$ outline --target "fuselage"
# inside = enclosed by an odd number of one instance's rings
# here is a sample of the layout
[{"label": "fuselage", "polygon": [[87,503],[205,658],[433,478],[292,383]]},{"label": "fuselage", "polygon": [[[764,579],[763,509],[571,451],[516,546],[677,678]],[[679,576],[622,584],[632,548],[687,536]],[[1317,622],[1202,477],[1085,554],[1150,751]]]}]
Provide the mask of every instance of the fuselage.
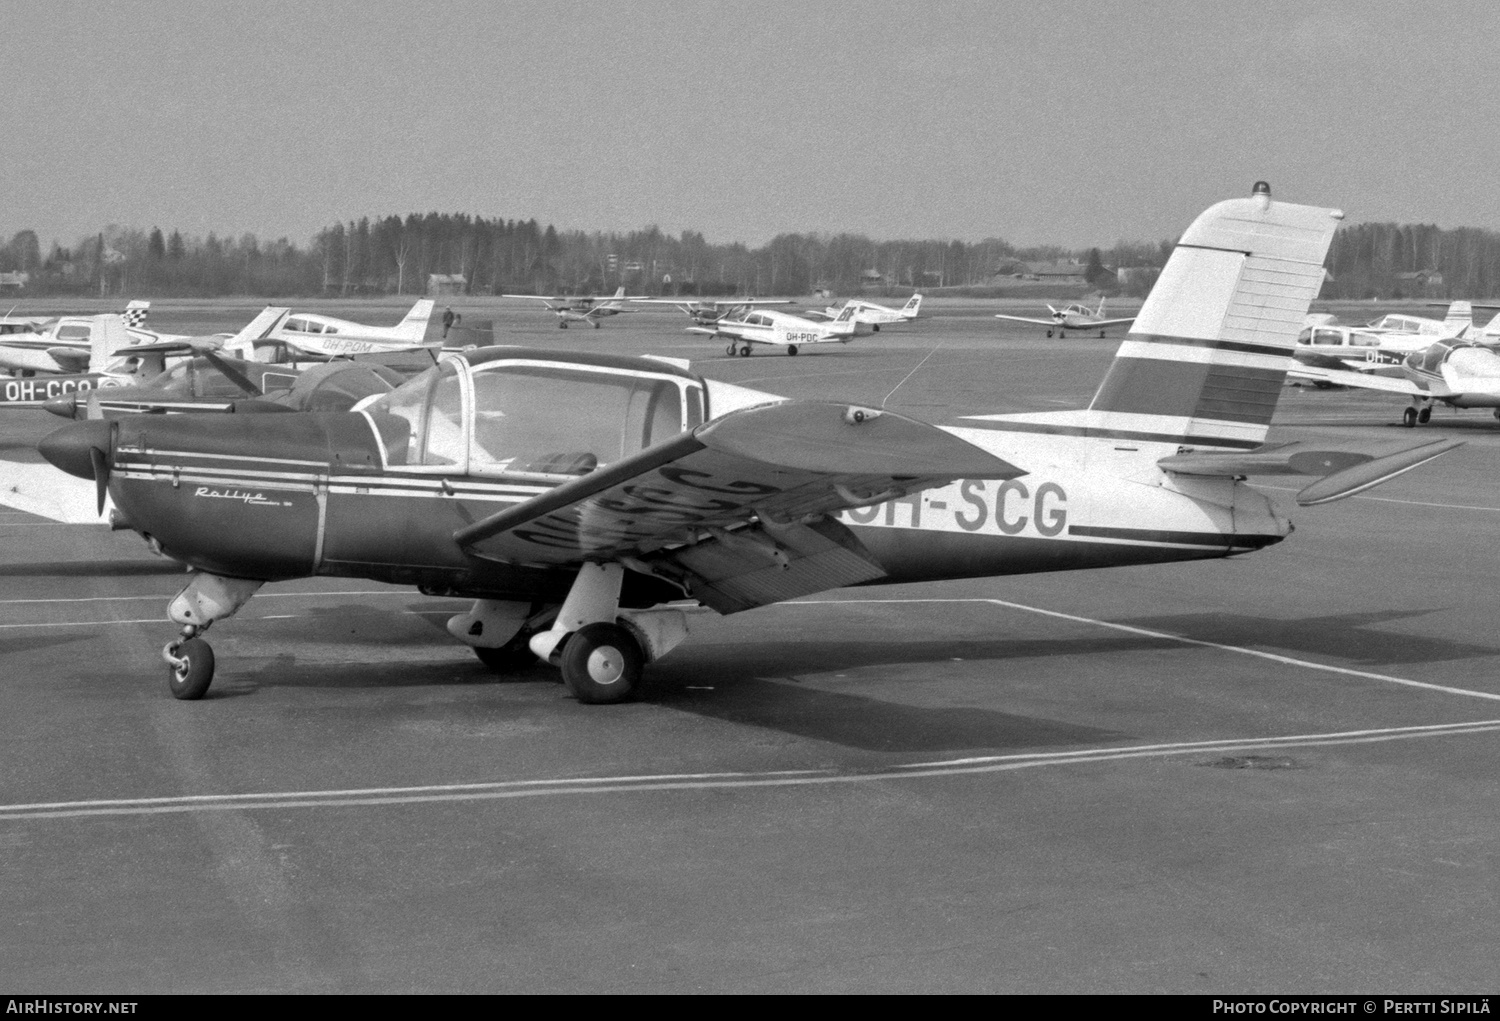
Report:
[{"label": "fuselage", "polygon": [[[577,569],[503,563],[464,551],[454,533],[505,508],[536,498],[572,478],[491,469],[475,474],[457,462],[449,469],[391,463],[390,417],[364,411],[334,414],[136,416],[68,428],[95,430],[89,443],[108,447],[109,491],[125,524],[149,537],[166,554],[208,574],[272,581],[318,575],[368,578],[443,593],[517,600],[560,600]],[[1230,479],[1181,477],[1162,472],[1154,462],[1176,451],[1176,443],[1124,443],[1030,415],[1026,421],[999,419],[947,431],[1026,469],[1027,475],[1007,481],[965,480],[837,515],[837,519],[885,572],[872,583],[911,582],[1229,556],[1275,543],[1291,530],[1264,495]],[[624,604],[639,607],[683,598],[683,591],[660,578],[629,572]],[[706,382],[710,418],[778,397]],[[74,453],[71,465],[53,449],[54,463],[89,478],[89,456]]]}]

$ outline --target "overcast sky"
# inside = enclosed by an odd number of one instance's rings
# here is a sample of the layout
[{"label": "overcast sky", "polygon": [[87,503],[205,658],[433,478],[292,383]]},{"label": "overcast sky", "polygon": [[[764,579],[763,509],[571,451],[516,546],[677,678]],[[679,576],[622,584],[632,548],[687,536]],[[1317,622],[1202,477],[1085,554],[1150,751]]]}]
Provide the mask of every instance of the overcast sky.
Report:
[{"label": "overcast sky", "polygon": [[1344,207],[1350,218],[1500,227],[1500,135],[1493,130],[1500,101],[1488,55],[1500,15],[1481,3],[961,2],[898,0],[725,3],[411,2],[49,2],[0,0],[5,47],[0,114],[0,235],[26,227],[67,244],[108,224],[305,240],[334,219],[433,210],[542,220],[563,228],[701,230],[712,240],[760,244],[781,231],[858,231],[880,238],[931,237],[1090,245],[1176,236],[1202,207],[1268,178],[1278,198]]}]

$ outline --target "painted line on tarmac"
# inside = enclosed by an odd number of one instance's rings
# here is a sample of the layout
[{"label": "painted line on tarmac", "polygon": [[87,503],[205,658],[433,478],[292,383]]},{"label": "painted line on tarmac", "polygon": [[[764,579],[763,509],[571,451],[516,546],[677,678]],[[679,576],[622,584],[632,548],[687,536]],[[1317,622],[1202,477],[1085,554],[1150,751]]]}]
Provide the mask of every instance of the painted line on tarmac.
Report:
[{"label": "painted line on tarmac", "polygon": [[[1473,505],[1463,505],[1372,496],[1357,495],[1350,498],[1357,500],[1379,502],[1444,509],[1467,510],[1500,513],[1500,507]],[[1286,487],[1256,483],[1250,488],[1290,492],[1300,492],[1299,487]]]},{"label": "painted line on tarmac", "polygon": [[1444,693],[1500,702],[1500,694],[1437,684],[1339,666],[1243,647],[1197,639],[1165,632],[1076,615],[993,598],[974,597],[970,598],[803,600],[781,605],[896,604],[932,603],[936,604],[983,603],[1158,639],[1235,653],[1288,665]]},{"label": "painted line on tarmac", "polygon": [[943,762],[917,763],[861,771],[813,770],[587,777],[378,788],[29,803],[0,805],[0,822],[37,819],[168,815],[198,812],[399,805],[454,802],[473,802],[545,796],[742,788],[801,787],[985,774],[1041,767],[1135,759],[1336,746],[1500,732],[1500,719],[1459,723],[1304,735],[1123,747],[1105,747],[1050,753],[1027,753]]},{"label": "painted line on tarmac", "polygon": [[[140,595],[23,599],[0,599],[0,605],[19,605],[141,600],[171,600],[178,594],[174,592],[156,595]],[[256,599],[306,597],[390,596],[395,595],[410,597],[419,594],[411,590],[388,589],[322,592],[289,592],[257,593]]]}]

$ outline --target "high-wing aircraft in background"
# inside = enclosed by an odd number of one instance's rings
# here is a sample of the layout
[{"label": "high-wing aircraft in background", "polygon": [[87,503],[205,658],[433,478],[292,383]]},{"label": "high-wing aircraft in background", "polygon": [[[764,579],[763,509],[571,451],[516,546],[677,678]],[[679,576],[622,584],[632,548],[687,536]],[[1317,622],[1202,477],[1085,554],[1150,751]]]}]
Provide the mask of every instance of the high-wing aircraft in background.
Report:
[{"label": "high-wing aircraft in background", "polygon": [[1105,299],[1101,298],[1097,309],[1090,309],[1084,305],[1075,302],[1059,309],[1047,304],[1050,315],[1046,318],[1032,318],[1000,314],[994,316],[1000,319],[1035,324],[1049,327],[1046,336],[1052,337],[1055,329],[1059,337],[1066,337],[1066,330],[1099,330],[1099,337],[1104,338],[1106,327],[1132,323],[1136,317],[1104,318]]},{"label": "high-wing aircraft in background", "polygon": [[[214,654],[201,633],[235,613],[265,583],[318,575],[372,579],[475,600],[447,629],[497,670],[519,655],[557,665],[570,691],[583,702],[618,702],[634,693],[645,666],[688,636],[684,600],[728,614],[847,585],[898,583],[1227,557],[1281,542],[1292,526],[1268,495],[1241,482],[1249,474],[1319,476],[1295,498],[1310,506],[1357,493],[1457,446],[1448,440],[1380,454],[1264,443],[1302,319],[1323,278],[1322,264],[1339,212],[1278,202],[1258,183],[1253,196],[1212,206],[1186,230],[1087,410],[978,416],[941,429],[879,408],[832,401],[793,401],[700,377],[671,360],[496,347],[455,354],[388,394],[347,413],[147,416],[70,423],[38,445],[49,462],[82,480],[99,507],[113,498],[116,527],[132,529],[195,573],[167,611],[182,631],[162,651],[173,696],[201,698],[214,676]],[[34,479],[0,475],[0,502],[24,501]]]},{"label": "high-wing aircraft in background", "polygon": [[913,295],[901,309],[895,309],[859,299],[851,299],[842,306],[830,306],[822,311],[809,311],[808,316],[823,319],[836,319],[843,310],[852,306],[854,311],[852,318],[856,324],[871,325],[873,332],[879,332],[881,326],[911,321],[917,318],[923,295],[918,293]]},{"label": "high-wing aircraft in background", "polygon": [[732,318],[744,311],[764,306],[793,304],[789,299],[728,299],[708,300],[660,299],[639,298],[632,300],[638,305],[669,305],[683,312],[698,326],[710,326],[724,318]]},{"label": "high-wing aircraft in background", "polygon": [[624,302],[640,302],[645,296],[625,296],[625,288],[621,285],[613,296],[604,298],[593,296],[568,297],[512,294],[503,294],[502,297],[520,298],[541,301],[557,316],[559,328],[566,329],[571,321],[592,324],[595,329],[600,327],[602,318],[633,311],[624,307]]},{"label": "high-wing aircraft in background", "polygon": [[293,311],[289,308],[269,306],[248,326],[223,345],[226,352],[249,360],[283,362],[300,358],[327,359],[410,350],[425,346],[425,337],[435,301],[421,298],[396,326],[377,327],[319,314]]},{"label": "high-wing aircraft in background", "polygon": [[795,356],[801,347],[829,343],[846,343],[855,337],[857,326],[853,319],[853,309],[845,308],[830,322],[818,322],[783,312],[768,310],[745,309],[707,324],[687,328],[687,332],[729,339],[725,354],[750,356],[754,344],[783,348],[788,355]]}]

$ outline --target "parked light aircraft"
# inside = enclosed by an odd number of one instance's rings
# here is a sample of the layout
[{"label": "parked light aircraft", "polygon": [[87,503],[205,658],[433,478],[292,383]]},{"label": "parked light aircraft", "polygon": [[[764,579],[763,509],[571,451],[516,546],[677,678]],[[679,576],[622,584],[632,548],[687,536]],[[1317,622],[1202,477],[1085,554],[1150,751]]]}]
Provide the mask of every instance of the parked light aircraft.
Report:
[{"label": "parked light aircraft", "polygon": [[1298,337],[1295,356],[1300,363],[1311,366],[1361,372],[1380,372],[1386,374],[1398,374],[1407,356],[1428,346],[1433,339],[1415,334],[1374,332],[1362,327],[1321,325],[1303,329]]},{"label": "parked light aircraft", "polygon": [[[133,529],[195,573],[168,609],[182,633],[162,650],[173,696],[201,698],[214,676],[214,654],[201,633],[235,613],[265,583],[317,575],[368,578],[476,600],[447,630],[498,670],[518,653],[557,665],[570,691],[583,702],[616,702],[633,694],[645,666],[688,636],[683,599],[729,614],[845,585],[898,583],[1233,556],[1281,542],[1292,527],[1268,496],[1240,481],[1252,473],[1320,476],[1296,495],[1301,506],[1328,502],[1369,488],[1457,445],[1443,440],[1384,455],[1264,443],[1303,314],[1321,282],[1324,258],[1339,212],[1272,201],[1264,184],[1249,198],[1218,203],[1188,227],[1087,410],[979,416],[943,429],[878,408],[830,401],[792,401],[703,378],[671,360],[497,347],[453,355],[395,390],[349,413],[149,416],[68,424],[38,444],[50,463],[91,483],[99,506],[113,498],[116,527]],[[0,485],[4,502],[29,498],[26,466],[16,466]]]},{"label": "parked light aircraft", "polygon": [[689,327],[687,332],[729,339],[725,354],[750,356],[753,345],[760,344],[783,348],[789,356],[795,356],[802,346],[830,343],[848,343],[855,335],[857,325],[853,320],[853,309],[846,308],[831,322],[817,322],[779,311],[749,309],[718,319],[708,325]]},{"label": "parked light aircraft", "polygon": [[1050,315],[1046,318],[1032,318],[1000,314],[996,314],[995,318],[1047,326],[1047,337],[1052,337],[1055,329],[1059,337],[1066,338],[1066,330],[1098,329],[1100,338],[1105,337],[1105,329],[1110,326],[1133,323],[1136,317],[1129,317],[1109,319],[1104,317],[1105,299],[1101,298],[1097,309],[1090,309],[1084,305],[1076,303],[1059,308],[1047,305]]},{"label": "parked light aircraft", "polygon": [[573,297],[509,294],[501,296],[542,301],[557,317],[559,328],[566,329],[570,322],[590,323],[596,329],[601,327],[601,318],[634,311],[623,306],[623,302],[638,302],[644,300],[645,296],[625,296],[625,288],[621,285],[612,297],[604,298],[595,296]]},{"label": "parked light aircraft", "polygon": [[33,328],[0,334],[0,368],[11,370],[12,374],[61,373],[75,374],[102,371],[103,365],[99,364],[100,350],[95,338],[102,338],[106,323],[112,321],[121,328],[110,332],[108,346],[119,349],[156,340],[156,336],[138,328],[144,321],[150,302],[131,301],[123,313],[100,316],[73,315],[47,318],[40,321],[15,319],[14,324],[33,321]]},{"label": "parked light aircraft", "polygon": [[879,332],[881,325],[886,325],[910,321],[917,318],[922,298],[922,294],[918,293],[913,295],[901,309],[895,309],[859,299],[851,299],[842,306],[830,306],[821,312],[815,311],[807,313],[811,316],[826,319],[836,319],[843,310],[851,306],[854,308],[853,321],[858,324],[871,325],[873,332]]},{"label": "parked light aircraft", "polygon": [[408,350],[424,346],[428,323],[435,304],[432,299],[419,299],[396,326],[377,327],[324,315],[304,312],[293,313],[289,308],[268,306],[245,329],[224,344],[225,352],[251,360],[281,362],[304,358],[327,359]]},{"label": "parked light aircraft", "polygon": [[705,301],[700,300],[664,299],[632,299],[639,305],[670,305],[685,313],[696,325],[709,326],[725,318],[732,318],[745,311],[762,306],[793,304],[789,299],[725,299]]},{"label": "parked light aircraft", "polygon": [[1402,378],[1392,378],[1316,365],[1299,365],[1291,374],[1294,378],[1404,395],[1410,398],[1410,405],[1402,411],[1402,424],[1409,427],[1429,422],[1434,404],[1440,402],[1455,408],[1493,408],[1496,419],[1500,419],[1500,352],[1483,344],[1459,338],[1441,339],[1407,356],[1401,366]]}]

